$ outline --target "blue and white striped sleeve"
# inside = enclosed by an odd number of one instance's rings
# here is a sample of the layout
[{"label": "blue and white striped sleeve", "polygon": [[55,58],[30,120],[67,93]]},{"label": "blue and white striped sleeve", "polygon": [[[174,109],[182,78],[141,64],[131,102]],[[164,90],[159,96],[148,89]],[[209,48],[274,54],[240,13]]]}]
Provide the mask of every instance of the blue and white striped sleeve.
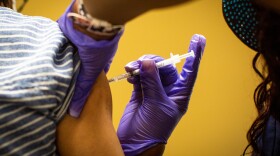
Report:
[{"label": "blue and white striped sleeve", "polygon": [[7,8],[0,7],[0,155],[57,155],[55,142],[57,122],[62,118],[66,111],[72,96],[80,64],[79,57],[75,49],[61,31],[57,23],[46,18],[25,16]]}]

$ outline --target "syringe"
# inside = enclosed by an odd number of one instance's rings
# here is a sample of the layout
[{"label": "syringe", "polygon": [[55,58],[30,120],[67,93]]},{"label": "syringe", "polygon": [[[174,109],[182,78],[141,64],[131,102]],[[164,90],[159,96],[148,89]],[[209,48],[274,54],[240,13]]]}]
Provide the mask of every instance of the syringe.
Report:
[{"label": "syringe", "polygon": [[[156,67],[159,68],[172,64],[175,68],[175,64],[179,63],[182,59],[190,57],[194,57],[195,56],[194,53],[193,49],[192,51],[182,55],[176,54],[177,55],[173,55],[171,52],[170,54],[170,58],[156,63]],[[132,77],[132,76],[139,75],[140,71],[140,69],[138,69],[134,70],[134,71],[119,75],[108,80],[109,84],[111,82],[115,82]]]}]

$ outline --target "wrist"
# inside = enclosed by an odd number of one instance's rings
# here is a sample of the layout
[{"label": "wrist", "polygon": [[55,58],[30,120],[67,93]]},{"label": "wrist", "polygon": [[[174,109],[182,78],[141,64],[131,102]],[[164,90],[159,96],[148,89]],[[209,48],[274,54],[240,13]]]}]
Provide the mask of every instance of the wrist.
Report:
[{"label": "wrist", "polygon": [[[147,154],[147,153],[151,153],[153,150],[153,153],[155,153],[155,151],[157,151],[156,153],[163,153],[164,149],[165,145],[167,143],[162,142],[152,141],[146,141],[141,143],[138,141],[133,140],[135,139],[130,139],[124,142],[124,141],[119,138],[120,140],[121,145],[124,152],[126,156],[139,156],[137,155],[143,156]],[[153,154],[155,155],[150,155],[152,156],[159,156],[157,155]],[[161,150],[159,149],[162,149],[162,152],[160,152]],[[160,147],[162,148],[159,148]]]},{"label": "wrist", "polygon": [[164,152],[165,148],[165,144],[157,144],[157,145],[150,148],[138,155],[139,156],[162,156]]}]

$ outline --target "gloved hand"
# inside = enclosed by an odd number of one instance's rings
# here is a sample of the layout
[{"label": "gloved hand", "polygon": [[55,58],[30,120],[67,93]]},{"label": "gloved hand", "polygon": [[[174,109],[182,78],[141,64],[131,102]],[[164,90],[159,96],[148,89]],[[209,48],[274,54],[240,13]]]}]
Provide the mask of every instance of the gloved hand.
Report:
[{"label": "gloved hand", "polygon": [[[158,69],[156,68],[155,63],[163,60],[161,57],[150,55],[143,56],[137,61],[129,63],[125,68],[129,72],[139,68],[140,66],[140,76],[130,78],[127,80],[135,86],[130,101],[127,106],[119,125],[117,133],[125,154],[128,156],[133,156],[141,153],[149,148],[161,143],[166,144],[172,132],[181,118],[187,110],[188,105],[197,74],[199,65],[206,42],[206,39],[200,35],[194,35],[190,43],[189,51],[193,50],[196,56],[194,57],[187,58],[180,75],[177,74],[177,70],[171,65]],[[147,59],[153,59],[151,60],[145,60]]]},{"label": "gloved hand", "polygon": [[74,117],[78,117],[84,106],[84,104],[97,77],[103,70],[106,72],[108,71],[113,58],[117,50],[118,42],[123,32],[121,32],[115,36],[112,40],[108,41],[107,40],[97,41],[73,28],[73,21],[66,16],[71,11],[73,4],[75,1],[73,0],[72,3],[65,13],[58,21],[59,26],[64,34],[78,49],[79,56],[81,61],[81,65],[80,69],[79,74],[76,81],[74,93],[69,107],[69,111],[70,115]]}]

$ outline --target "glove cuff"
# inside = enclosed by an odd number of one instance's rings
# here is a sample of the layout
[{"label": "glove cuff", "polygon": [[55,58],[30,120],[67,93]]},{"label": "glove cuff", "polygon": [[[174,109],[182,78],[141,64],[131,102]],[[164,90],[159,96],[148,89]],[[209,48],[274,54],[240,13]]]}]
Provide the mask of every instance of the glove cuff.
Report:
[{"label": "glove cuff", "polygon": [[166,144],[166,142],[162,142],[150,141],[152,142],[148,142],[140,144],[128,144],[130,143],[125,144],[121,144],[122,147],[125,154],[125,156],[136,156],[142,153],[150,148],[151,148],[159,144]]}]

